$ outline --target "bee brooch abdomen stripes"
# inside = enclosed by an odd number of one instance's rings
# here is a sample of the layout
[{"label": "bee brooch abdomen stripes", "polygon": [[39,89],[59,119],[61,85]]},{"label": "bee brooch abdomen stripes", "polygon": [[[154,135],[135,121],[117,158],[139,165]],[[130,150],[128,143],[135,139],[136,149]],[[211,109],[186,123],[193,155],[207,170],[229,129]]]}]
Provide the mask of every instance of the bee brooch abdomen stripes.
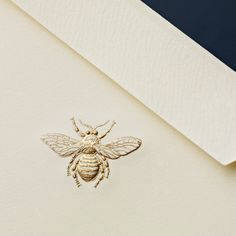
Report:
[{"label": "bee brooch abdomen stripes", "polygon": [[97,175],[99,171],[99,158],[97,154],[80,154],[79,156],[79,160],[78,164],[77,169],[81,178],[85,181],[88,182],[94,179]]}]

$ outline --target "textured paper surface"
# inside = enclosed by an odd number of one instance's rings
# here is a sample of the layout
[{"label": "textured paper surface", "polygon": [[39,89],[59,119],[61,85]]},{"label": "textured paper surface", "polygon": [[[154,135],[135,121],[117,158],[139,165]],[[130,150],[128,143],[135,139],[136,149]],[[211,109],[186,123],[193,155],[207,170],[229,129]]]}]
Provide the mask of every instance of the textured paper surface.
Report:
[{"label": "textured paper surface", "polygon": [[[192,236],[204,235],[209,236],[236,236],[236,164],[224,167],[215,161],[168,125],[161,119],[83,59],[50,34],[38,24],[7,0],[0,0],[0,109],[0,144],[0,236],[102,236],[106,235],[117,236],[133,236],[156,235],[167,236],[171,235]],[[73,180],[66,176],[67,160],[59,157],[41,142],[40,136],[47,132],[60,132],[76,138],[69,119],[73,115],[78,115],[82,120],[95,124],[114,118],[118,124],[103,142],[125,135],[133,135],[143,139],[143,146],[137,152],[116,161],[110,161],[111,173],[110,178],[102,183],[96,191],[92,185],[85,184],[79,189],[75,188]]]},{"label": "textured paper surface", "polygon": [[103,0],[99,1],[83,0],[39,0],[35,1],[25,0],[12,0],[19,6],[72,48],[83,56],[138,99],[222,164],[228,164],[236,159],[236,80],[235,73],[221,62],[167,22],[156,13],[140,2],[135,0],[128,1],[124,0],[117,1]]}]

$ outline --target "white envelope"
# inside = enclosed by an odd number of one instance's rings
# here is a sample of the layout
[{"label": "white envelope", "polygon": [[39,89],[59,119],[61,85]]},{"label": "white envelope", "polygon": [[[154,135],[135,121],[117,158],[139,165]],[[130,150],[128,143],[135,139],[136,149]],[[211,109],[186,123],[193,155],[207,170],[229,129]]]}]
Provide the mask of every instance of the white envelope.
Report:
[{"label": "white envelope", "polygon": [[[83,58],[14,5],[7,0],[0,0],[0,27],[1,31],[0,50],[0,104],[1,112],[0,121],[1,159],[0,172],[0,235],[38,236],[67,235],[206,235],[235,235],[236,206],[235,202],[236,192],[235,188],[236,172],[235,164],[222,166],[144,105],[114,82],[123,72],[118,61],[107,62],[115,78],[109,77]],[[110,119],[116,119],[117,125],[104,142],[126,135],[131,135],[143,139],[142,148],[128,156],[110,162],[111,171],[110,178],[106,180],[95,190],[92,185],[83,182],[81,187],[77,188],[72,178],[65,176],[68,160],[60,158],[43,144],[40,139],[41,135],[48,132],[59,132],[78,139],[77,134],[73,131],[70,119],[73,115],[89,123],[97,124]],[[204,57],[210,72],[216,67],[215,77],[219,79],[218,74],[223,73],[233,80],[233,72],[206,52],[194,45],[199,51],[199,58]],[[138,82],[130,81],[131,77],[126,76],[128,82],[121,85],[143,102],[145,97],[138,93]],[[42,15],[48,10],[36,0],[31,6],[39,7],[41,19],[50,19]],[[95,1],[82,1],[85,7]],[[74,5],[69,5],[70,10],[78,11]],[[135,0],[126,5],[134,8]],[[25,7],[30,1],[20,1]],[[53,5],[53,1],[48,1],[48,7]],[[57,19],[56,11],[50,13]],[[62,0],[57,8],[64,6]],[[152,103],[150,99],[150,104],[144,104],[151,107]],[[98,53],[98,59],[103,55]],[[207,79],[207,74],[201,73]],[[98,52],[94,47],[93,53]],[[201,64],[200,58],[196,63]]]},{"label": "white envelope", "polygon": [[12,0],[37,20],[50,31],[133,95],[175,128],[221,163],[225,165],[236,160],[236,76],[234,72],[213,56],[146,6],[141,1],[133,0],[112,1],[104,0],[99,1],[77,0],[66,1],[44,0],[33,1],[27,0]]}]

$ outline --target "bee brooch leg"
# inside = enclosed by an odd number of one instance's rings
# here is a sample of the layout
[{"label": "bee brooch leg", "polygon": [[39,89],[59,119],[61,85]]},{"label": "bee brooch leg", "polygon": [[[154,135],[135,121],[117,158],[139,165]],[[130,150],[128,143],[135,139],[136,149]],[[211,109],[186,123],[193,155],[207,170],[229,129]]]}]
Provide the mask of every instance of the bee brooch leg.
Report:
[{"label": "bee brooch leg", "polygon": [[75,180],[77,187],[80,187],[81,185],[81,184],[79,180],[78,173],[74,172],[72,176]]},{"label": "bee brooch leg", "polygon": [[[68,164],[72,166],[73,164],[74,163],[74,165],[72,169],[71,169],[72,173],[72,176],[75,180],[77,187],[80,187],[81,185],[80,180],[79,182],[79,177],[77,171],[77,166],[79,162],[79,158],[75,163],[73,162],[75,161],[75,157],[72,162],[72,164]],[[69,171],[70,169],[71,167],[69,167]]]},{"label": "bee brooch leg", "polygon": [[104,157],[102,157],[102,160],[105,171],[105,178],[108,178],[110,173],[109,163],[108,162],[106,158]]},{"label": "bee brooch leg", "polygon": [[104,169],[103,164],[104,163],[100,162],[99,169],[99,174],[98,179],[94,186],[96,188],[100,182],[104,179]]},{"label": "bee brooch leg", "polygon": [[71,168],[73,164],[76,157],[75,155],[74,157],[71,158],[73,159],[71,159],[67,168],[67,176],[70,176],[71,174]]}]

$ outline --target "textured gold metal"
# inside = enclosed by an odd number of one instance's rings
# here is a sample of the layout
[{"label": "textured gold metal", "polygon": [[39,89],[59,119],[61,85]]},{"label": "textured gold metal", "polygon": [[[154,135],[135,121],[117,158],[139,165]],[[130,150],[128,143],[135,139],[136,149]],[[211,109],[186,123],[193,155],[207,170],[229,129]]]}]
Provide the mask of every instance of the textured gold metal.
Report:
[{"label": "textured gold metal", "polygon": [[73,127],[75,131],[82,139],[78,140],[71,138],[63,134],[56,133],[52,133],[44,135],[41,138],[44,143],[48,145],[51,149],[62,157],[66,157],[71,158],[67,170],[67,175],[73,177],[78,187],[81,185],[79,177],[87,182],[94,180],[96,180],[94,187],[97,187],[100,182],[105,178],[108,178],[110,172],[109,165],[107,159],[117,159],[122,156],[125,156],[132,152],[136,150],[140,147],[142,142],[140,139],[128,136],[126,137],[119,138],[105,145],[101,144],[101,140],[111,131],[113,127],[116,124],[113,120],[109,129],[103,134],[98,133],[97,129],[108,124],[109,121],[97,126],[93,127],[79,120],[81,125],[87,128],[86,132],[81,132],[74,118],[71,118]]}]

